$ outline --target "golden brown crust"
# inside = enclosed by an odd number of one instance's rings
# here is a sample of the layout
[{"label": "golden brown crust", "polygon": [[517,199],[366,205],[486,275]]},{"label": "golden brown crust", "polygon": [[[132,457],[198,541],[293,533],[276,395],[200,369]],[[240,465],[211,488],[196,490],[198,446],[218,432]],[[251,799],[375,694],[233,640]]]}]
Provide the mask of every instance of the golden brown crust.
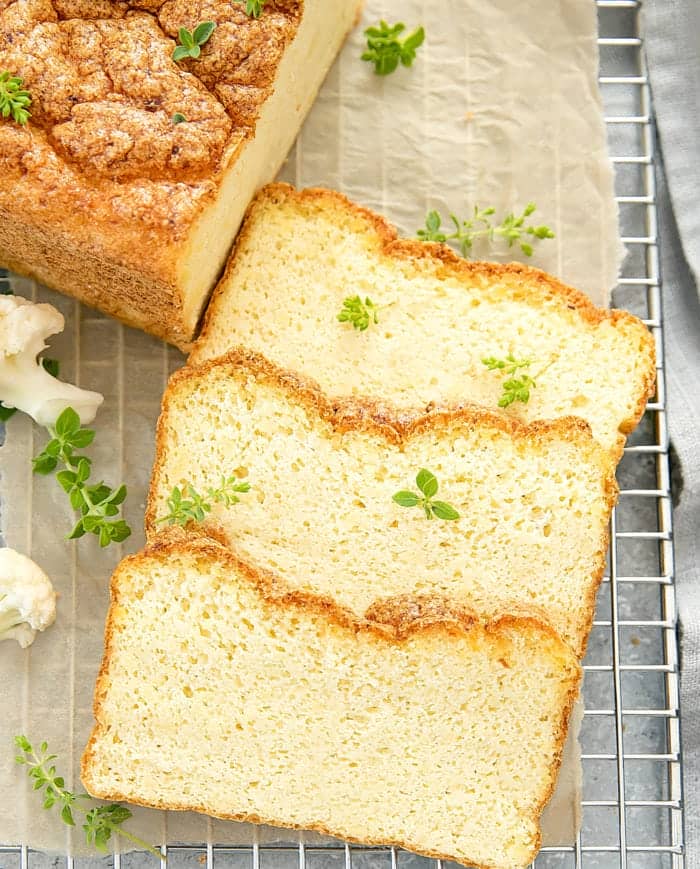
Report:
[{"label": "golden brown crust", "polygon": [[[0,135],[4,180],[0,194],[0,206],[44,227],[48,223],[79,232],[89,226],[100,247],[123,264],[145,257],[144,269],[157,264],[159,251],[145,235],[154,232],[161,244],[182,240],[205,200],[213,194],[217,178],[243,140],[253,137],[259,108],[269,94],[283,48],[293,37],[301,15],[302,0],[268,3],[260,20],[247,16],[243,6],[223,0],[157,2],[144,12],[143,5],[107,0],[68,0],[51,3],[47,0],[23,15],[17,11],[20,4],[10,4],[0,14],[0,34],[11,40],[0,51],[0,66],[22,77],[32,95],[31,118],[26,128],[7,123],[0,124]],[[191,29],[204,18],[218,23],[198,60],[172,61],[179,26]],[[185,114],[186,123],[172,124],[174,112]]]},{"label": "golden brown crust", "polygon": [[340,192],[324,188],[310,188],[298,190],[286,183],[273,183],[264,187],[250,205],[225,270],[213,294],[203,320],[200,336],[192,349],[191,362],[197,362],[197,345],[205,346],[208,327],[216,316],[216,309],[223,296],[230,274],[236,265],[236,254],[248,241],[255,228],[256,212],[270,206],[292,201],[300,206],[327,211],[334,207],[358,223],[379,256],[389,257],[411,268],[424,267],[434,269],[437,280],[453,279],[471,282],[509,279],[520,284],[520,291],[530,304],[535,304],[548,298],[558,299],[588,323],[596,325],[606,321],[617,328],[634,330],[640,340],[640,352],[648,354],[650,362],[632,415],[620,423],[620,436],[615,458],[620,459],[625,436],[635,428],[642,416],[648,399],[654,396],[656,379],[654,337],[638,318],[623,310],[599,308],[583,293],[539,269],[519,263],[502,264],[469,260],[457,255],[448,245],[400,238],[396,227],[383,217],[353,202]]},{"label": "golden brown crust", "polygon": [[[0,67],[22,77],[32,97],[30,122],[24,128],[8,120],[0,122],[0,263],[20,273],[30,275],[120,319],[182,346],[191,341],[196,322],[185,322],[178,286],[178,259],[183,244],[202,213],[215,198],[225,171],[238,157],[244,144],[253,138],[260,108],[271,93],[282,53],[295,34],[302,14],[303,0],[270,0],[259,20],[246,15],[244,5],[223,0],[133,0],[42,0],[0,4]],[[197,61],[171,59],[179,27],[193,28],[207,18],[218,25]],[[172,124],[174,113],[185,114],[186,123]]]},{"label": "golden brown crust", "polygon": [[[383,438],[387,443],[398,447],[426,430],[444,432],[458,426],[470,429],[487,427],[521,441],[542,443],[553,438],[578,443],[600,470],[600,479],[607,510],[611,511],[617,500],[619,490],[615,475],[615,459],[595,441],[586,422],[576,417],[564,417],[554,420],[525,423],[515,418],[478,406],[461,406],[450,410],[442,409],[419,415],[397,413],[390,405],[365,398],[349,398],[335,401],[329,400],[312,380],[292,371],[281,369],[260,354],[244,349],[234,349],[224,356],[178,370],[171,377],[164,395],[156,431],[156,450],[145,515],[146,536],[150,539],[158,532],[156,504],[167,447],[167,420],[172,400],[179,390],[197,382],[213,371],[232,378],[252,378],[280,390],[293,402],[301,405],[311,414],[316,415],[338,432],[365,431]],[[591,565],[591,580],[586,596],[585,621],[577,627],[576,653],[583,659],[594,615],[596,595],[604,574],[606,555],[609,543],[609,531],[607,526],[602,533],[595,563]],[[207,534],[216,536],[223,545],[234,546],[221,527],[205,524]]]},{"label": "golden brown crust", "polygon": [[[412,599],[408,596],[384,603],[384,616],[390,619],[381,623],[357,617],[328,598],[293,589],[273,574],[248,565],[227,548],[200,532],[186,533],[180,529],[172,528],[167,530],[141,552],[126,558],[116,568],[110,584],[110,606],[105,628],[105,651],[95,687],[93,712],[96,722],[81,760],[81,779],[88,792],[101,799],[129,802],[146,807],[182,811],[194,811],[228,820],[312,830],[362,844],[389,845],[407,849],[435,859],[454,860],[454,855],[422,850],[409,841],[383,841],[348,837],[343,831],[330,829],[323,824],[283,825],[278,820],[245,813],[214,813],[207,806],[193,802],[176,804],[135,799],[129,794],[101,791],[95,787],[90,775],[95,743],[102,727],[101,704],[105,695],[114,640],[114,611],[121,602],[120,574],[127,565],[151,559],[161,560],[177,556],[201,557],[216,560],[229,570],[243,576],[257,591],[268,606],[298,608],[317,613],[342,629],[366,633],[384,642],[403,644],[413,636],[424,631],[457,632],[466,637],[478,634],[490,641],[507,643],[513,632],[532,632],[553,645],[555,653],[561,657],[562,671],[569,683],[557,731],[557,746],[550,783],[530,819],[538,829],[540,815],[553,793],[564,747],[572,708],[578,694],[583,670],[568,646],[546,621],[523,610],[520,614],[507,613],[486,622],[464,607],[457,607],[442,597],[425,595]],[[538,830],[533,847],[523,865],[533,860],[540,847],[541,837]],[[478,869],[494,869],[488,865],[466,860],[464,865],[472,865]]]}]

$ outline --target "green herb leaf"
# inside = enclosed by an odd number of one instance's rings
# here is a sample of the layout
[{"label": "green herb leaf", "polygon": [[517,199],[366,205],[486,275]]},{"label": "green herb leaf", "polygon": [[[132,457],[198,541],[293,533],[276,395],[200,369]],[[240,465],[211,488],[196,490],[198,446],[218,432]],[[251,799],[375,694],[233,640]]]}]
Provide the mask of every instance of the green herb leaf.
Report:
[{"label": "green herb leaf", "polygon": [[392,496],[392,500],[400,506],[405,507],[421,507],[428,521],[434,518],[445,520],[454,520],[459,519],[460,515],[455,508],[446,502],[433,500],[439,488],[436,476],[427,469],[421,469],[416,476],[416,484],[422,495],[408,490],[401,490]]},{"label": "green herb leaf", "polygon": [[215,22],[207,21],[199,23],[192,33],[184,27],[179,28],[178,37],[180,44],[176,46],[172,54],[173,60],[178,61],[188,57],[195,59],[199,57],[201,53],[201,46],[205,44],[209,39],[217,26]]},{"label": "green herb leaf", "polygon": [[54,472],[60,463],[65,467],[56,474],[57,482],[68,495],[72,508],[80,512],[81,516],[69,534],[67,539],[78,539],[88,532],[97,536],[101,547],[113,542],[121,542],[130,535],[131,530],[125,521],[112,519],[119,513],[118,505],[124,502],[127,492],[126,487],[122,485],[113,490],[103,482],[88,485],[91,469],[91,460],[86,456],[76,455],[74,451],[88,446],[94,441],[95,431],[81,427],[79,415],[70,407],[64,410],[57,419],[54,427],[49,429],[52,438],[41,453],[32,460],[34,473],[45,475]]},{"label": "green herb leaf", "polygon": [[416,483],[418,487],[423,493],[426,498],[430,499],[438,492],[438,483],[434,474],[425,469],[421,469],[416,476]]},{"label": "green herb leaf", "polygon": [[555,237],[551,229],[545,225],[538,226],[526,225],[525,221],[536,209],[535,203],[529,203],[520,215],[512,213],[506,215],[500,223],[494,223],[490,218],[496,213],[493,207],[482,209],[475,205],[472,218],[462,220],[452,213],[448,216],[455,227],[454,232],[449,233],[441,229],[442,221],[439,212],[432,210],[427,214],[425,226],[417,231],[417,238],[424,241],[441,242],[454,242],[465,257],[469,255],[475,241],[479,238],[486,238],[492,242],[502,238],[510,248],[517,243],[524,254],[529,257],[534,254],[534,247],[527,237],[534,239],[550,239]]},{"label": "green herb leaf", "polygon": [[366,331],[371,322],[379,324],[378,313],[379,308],[367,296],[363,302],[359,295],[354,296],[345,298],[342,309],[336,317],[339,322],[349,322],[357,331]]},{"label": "green herb leaf", "polygon": [[441,215],[435,210],[431,210],[426,217],[426,227],[417,231],[417,237],[424,241],[439,242],[443,243],[447,240],[447,236],[441,229]]},{"label": "green herb leaf", "polygon": [[374,70],[377,75],[387,75],[395,71],[400,63],[409,68],[415,59],[417,50],[425,39],[425,33],[423,27],[419,27],[406,37],[400,38],[405,29],[405,25],[401,22],[391,26],[382,19],[377,26],[367,28],[364,33],[367,39],[367,50],[361,55],[361,59],[374,64]]},{"label": "green herb leaf", "polygon": [[236,0],[236,2],[246,2],[246,14],[256,19],[260,18],[267,0]]},{"label": "green herb leaf", "polygon": [[498,406],[502,408],[508,407],[515,402],[528,403],[530,396],[530,390],[536,387],[535,379],[524,373],[516,376],[519,370],[531,367],[534,360],[528,359],[518,359],[511,352],[503,359],[492,357],[484,357],[481,362],[491,371],[502,371],[509,377],[503,384],[503,392],[498,402]]},{"label": "green herb leaf", "polygon": [[215,22],[205,21],[198,24],[193,32],[193,39],[195,44],[200,46],[206,43],[209,39],[217,26]]},{"label": "green herb leaf", "polygon": [[528,403],[530,396],[530,390],[536,386],[535,381],[527,375],[522,375],[518,378],[512,378],[504,382],[503,387],[503,393],[498,403],[499,407],[504,408],[516,402]]},{"label": "green herb leaf", "polygon": [[172,491],[167,501],[169,512],[157,520],[158,523],[176,524],[184,526],[191,522],[202,522],[212,509],[213,503],[219,503],[228,508],[240,502],[239,494],[245,493],[250,490],[250,483],[246,481],[241,481],[235,475],[227,477],[222,476],[219,487],[208,487],[205,495],[200,494],[189,482],[185,482],[182,487],[175,486]]},{"label": "green herb leaf", "polygon": [[173,114],[171,120],[174,126],[187,121],[186,117],[181,112],[177,112]]},{"label": "green herb leaf", "polygon": [[418,505],[421,500],[419,496],[411,491],[401,490],[392,496],[393,501],[403,507],[413,507]]},{"label": "green herb leaf", "polygon": [[64,778],[56,775],[56,767],[50,763],[57,756],[48,754],[47,742],[43,742],[37,751],[24,735],[14,736],[14,743],[23,753],[15,757],[15,762],[26,766],[28,775],[33,781],[33,788],[38,791],[43,789],[44,793],[42,802],[44,809],[49,810],[56,805],[60,805],[60,818],[67,826],[75,826],[75,812],[82,814],[86,820],[82,825],[87,844],[93,844],[98,851],[104,851],[112,835],[116,833],[149,852],[159,860],[163,859],[158,849],[123,828],[122,824],[133,816],[127,807],[115,803],[110,805],[87,807],[84,803],[92,800],[87,794],[71,792],[65,788]]},{"label": "green herb leaf", "polygon": [[11,75],[9,71],[6,70],[0,73],[0,116],[7,118],[11,116],[14,121],[21,125],[26,125],[31,114],[28,109],[32,102],[30,92],[22,88],[23,82],[22,78]]},{"label": "green herb leaf", "polygon": [[433,501],[431,506],[433,514],[438,518],[444,520],[451,521],[459,519],[459,513],[450,505],[442,501]]}]

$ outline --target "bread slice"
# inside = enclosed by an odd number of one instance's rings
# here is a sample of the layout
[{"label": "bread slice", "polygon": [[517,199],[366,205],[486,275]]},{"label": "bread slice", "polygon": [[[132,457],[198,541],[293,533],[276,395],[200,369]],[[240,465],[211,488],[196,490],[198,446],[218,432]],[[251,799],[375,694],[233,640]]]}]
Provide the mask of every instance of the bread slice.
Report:
[{"label": "bread slice", "polygon": [[[253,487],[230,507],[215,503],[204,523],[251,564],[280,574],[296,588],[329,596],[361,617],[377,599],[401,594],[438,593],[471,603],[485,619],[516,605],[540,606],[556,629],[582,655],[592,619],[595,593],[604,569],[610,511],[617,493],[612,458],[593,440],[587,424],[576,418],[526,425],[479,408],[426,415],[408,422],[362,400],[331,404],[317,388],[256,355],[232,352],[228,357],[176,372],[167,388],[158,427],[157,452],[146,519],[149,537],[164,526],[157,521],[168,514],[167,500],[173,488],[189,484],[200,494],[219,484],[222,476],[238,475]],[[428,520],[420,508],[399,507],[391,498],[400,490],[416,490],[415,477],[422,467],[437,475],[439,496],[460,512],[459,521]]]},{"label": "bread slice", "polygon": [[[0,264],[182,347],[192,340],[203,308],[219,276],[250,198],[261,185],[273,179],[293,142],[318,89],[358,11],[359,0],[268,0],[258,20],[246,14],[245,3],[224,0],[190,3],[84,3],[79,0],[3,5],[0,14],[0,68],[21,77],[32,96],[31,117],[26,128],[9,121],[0,124]],[[205,19],[218,25],[197,59],[172,60],[180,26],[192,30]],[[186,118],[181,124],[172,122],[178,112]]]},{"label": "bread slice", "polygon": [[196,539],[188,544],[167,542],[124,560],[113,575],[104,660],[95,691],[96,725],[82,760],[82,781],[92,796],[162,808],[198,811],[225,818],[310,829],[364,843],[393,844],[432,856],[484,867],[523,867],[534,858],[540,843],[539,816],[553,790],[572,702],[578,690],[580,671],[576,658],[551,628],[531,617],[503,615],[485,625],[473,614],[448,607],[438,599],[394,602],[389,624],[382,626],[355,619],[330,601],[293,591],[265,574],[248,567],[216,543]]},{"label": "bread slice", "polygon": [[[274,184],[264,189],[251,206],[226,271],[215,292],[190,360],[194,363],[218,356],[239,345],[261,353],[277,364],[310,377],[330,396],[364,395],[392,402],[400,409],[423,412],[427,407],[467,401],[496,409],[506,377],[500,371],[489,371],[481,359],[509,355],[534,360],[525,372],[537,381],[527,404],[514,402],[506,413],[527,422],[576,415],[587,420],[600,444],[619,457],[627,434],[638,423],[655,383],[654,341],[643,323],[628,313],[597,308],[584,295],[540,271],[519,264],[503,265],[465,261],[445,246],[398,239],[393,225],[331,190],[313,189],[298,192],[286,185]],[[357,295],[380,306],[378,321],[361,332],[336,319],[346,297]]]}]

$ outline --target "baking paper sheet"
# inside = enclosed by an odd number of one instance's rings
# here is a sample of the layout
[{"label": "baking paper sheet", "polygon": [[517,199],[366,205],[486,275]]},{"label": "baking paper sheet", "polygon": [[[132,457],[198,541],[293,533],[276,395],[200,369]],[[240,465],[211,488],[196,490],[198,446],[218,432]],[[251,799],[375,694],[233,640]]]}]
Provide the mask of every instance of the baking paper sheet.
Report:
[{"label": "baking paper sheet", "polygon": [[[556,240],[539,243],[532,263],[587,291],[598,303],[605,303],[616,279],[621,253],[612,179],[597,84],[596,14],[594,0],[457,0],[435,4],[406,0],[390,4],[368,0],[361,25],[351,37],[330,74],[280,177],[299,186],[328,185],[389,216],[405,234],[413,235],[430,207],[467,216],[475,204],[495,206],[499,215],[534,200],[538,207],[536,219],[555,228]],[[27,787],[24,771],[13,764],[12,735],[22,732],[34,741],[48,740],[70,788],[79,789],[79,759],[92,725],[92,689],[101,657],[109,574],[121,555],[143,545],[142,520],[159,403],[168,373],[183,364],[179,352],[22,279],[15,279],[15,293],[52,302],[66,315],[66,331],[52,342],[50,355],[61,359],[61,375],[106,395],[96,423],[98,434],[91,451],[96,475],[114,484],[125,480],[130,491],[124,512],[135,533],[125,544],[101,551],[91,536],[74,543],[64,540],[73,520],[66,497],[53,478],[32,477],[30,457],[41,450],[47,435],[19,414],[10,421],[5,445],[0,449],[2,522],[6,543],[30,555],[47,570],[60,594],[57,623],[25,651],[12,642],[0,643],[0,842],[64,853],[86,853],[81,834],[63,826]],[[148,840],[231,843],[298,840],[296,833],[222,822],[195,815],[136,809],[130,828]],[[414,66],[384,79],[373,75],[370,65],[360,62],[363,27],[383,17],[426,26],[427,39]],[[578,823],[581,772],[575,745],[571,744],[556,797],[545,816],[545,844],[572,844]],[[508,260],[518,253],[477,247],[473,253]],[[321,837],[302,833],[308,843]]]}]

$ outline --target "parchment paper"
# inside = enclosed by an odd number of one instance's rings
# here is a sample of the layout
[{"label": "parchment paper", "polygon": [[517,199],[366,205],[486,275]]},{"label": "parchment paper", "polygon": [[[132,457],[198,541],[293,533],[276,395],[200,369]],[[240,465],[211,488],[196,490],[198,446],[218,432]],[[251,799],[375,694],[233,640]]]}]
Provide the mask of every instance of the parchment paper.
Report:
[{"label": "parchment paper", "polygon": [[[621,253],[612,178],[597,86],[596,14],[594,0],[454,0],[433,5],[411,0],[390,4],[369,0],[362,22],[335,63],[281,177],[300,186],[321,185],[339,188],[360,202],[387,214],[405,234],[414,234],[431,206],[466,216],[476,203],[495,206],[499,213],[536,201],[537,219],[555,228],[557,239],[539,244],[533,262],[587,291],[602,304],[616,280]],[[79,790],[78,763],[92,724],[92,688],[101,657],[109,574],[121,555],[141,547],[144,500],[152,458],[154,426],[167,374],[183,363],[178,352],[21,278],[12,285],[15,293],[53,302],[66,315],[66,331],[54,340],[49,354],[60,359],[62,376],[106,395],[96,423],[98,434],[91,451],[96,476],[129,485],[125,514],[135,532],[125,545],[100,550],[91,536],[76,543],[64,539],[74,520],[65,497],[53,478],[32,477],[30,459],[45,443],[46,435],[18,413],[9,423],[6,444],[0,449],[2,522],[6,543],[30,555],[47,570],[60,594],[57,623],[26,651],[11,642],[0,643],[0,841],[65,853],[87,853],[80,832],[74,834],[41,806],[26,784],[24,772],[13,764],[12,735],[23,732],[34,741],[48,740],[71,787]],[[150,840],[233,843],[297,840],[297,833],[219,822],[196,815],[136,810],[131,829]],[[413,68],[381,80],[358,57],[362,49],[361,29],[381,16],[426,26],[427,39]],[[572,743],[556,797],[546,814],[545,843],[571,845],[579,821],[580,763]],[[488,250],[489,258],[516,259],[516,250],[499,257],[497,248]],[[321,838],[304,833],[306,842]]]}]

